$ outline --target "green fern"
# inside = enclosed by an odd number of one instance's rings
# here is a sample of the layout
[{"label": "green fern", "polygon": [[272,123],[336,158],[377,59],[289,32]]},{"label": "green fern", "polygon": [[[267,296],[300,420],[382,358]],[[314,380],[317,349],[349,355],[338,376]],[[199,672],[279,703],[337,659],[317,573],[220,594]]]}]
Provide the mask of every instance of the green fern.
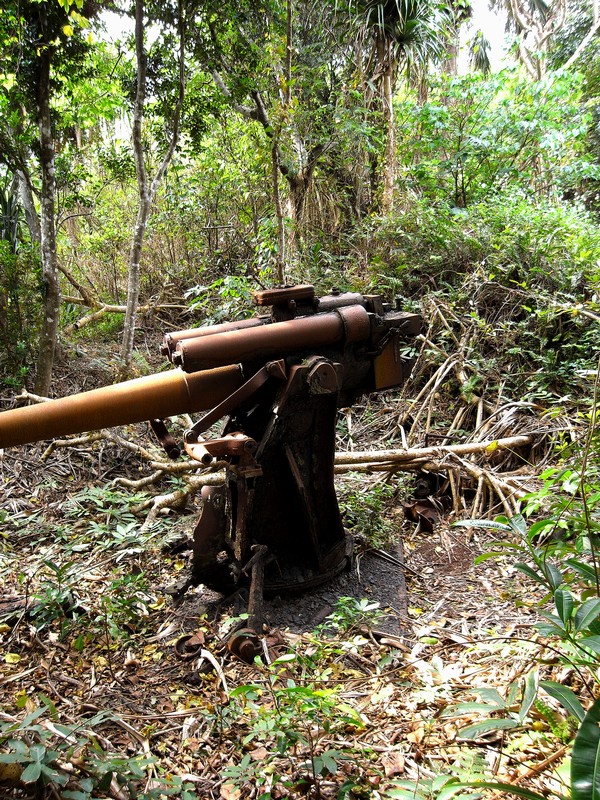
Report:
[{"label": "green fern", "polygon": [[554,736],[561,742],[566,744],[572,740],[578,728],[579,722],[574,716],[570,715],[565,718],[556,712],[551,708],[542,700],[538,697],[534,702],[535,708],[548,724]]}]

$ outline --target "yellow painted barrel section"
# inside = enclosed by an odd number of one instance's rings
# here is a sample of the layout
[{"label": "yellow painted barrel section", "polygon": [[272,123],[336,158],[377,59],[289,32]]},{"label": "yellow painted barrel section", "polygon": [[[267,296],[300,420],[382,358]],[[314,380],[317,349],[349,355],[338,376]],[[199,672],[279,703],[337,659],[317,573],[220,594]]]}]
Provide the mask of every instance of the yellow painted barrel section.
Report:
[{"label": "yellow painted barrel section", "polygon": [[181,414],[208,410],[217,405],[243,384],[243,374],[240,366],[236,364],[194,373],[186,373],[178,369],[144,377],[38,404],[0,412],[0,449],[26,444],[72,434],[76,434]]}]

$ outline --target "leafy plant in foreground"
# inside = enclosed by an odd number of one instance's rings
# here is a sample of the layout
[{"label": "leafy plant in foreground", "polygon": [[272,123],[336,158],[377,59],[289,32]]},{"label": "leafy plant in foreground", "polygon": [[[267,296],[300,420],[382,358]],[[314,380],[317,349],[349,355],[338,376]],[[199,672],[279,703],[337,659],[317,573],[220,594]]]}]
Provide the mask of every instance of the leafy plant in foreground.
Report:
[{"label": "leafy plant in foreground", "polygon": [[59,621],[61,629],[63,636],[75,622],[82,611],[79,604],[80,599],[77,589],[81,575],[78,567],[72,560],[61,564],[50,559],[44,559],[43,564],[46,571],[42,578],[38,589],[33,593],[31,614],[38,630],[48,627],[52,622]]},{"label": "leafy plant in foreground", "polygon": [[[506,698],[502,697],[498,691],[491,687],[478,688],[474,691],[479,697],[481,702],[471,703],[460,703],[446,710],[444,716],[450,717],[467,713],[477,712],[488,713],[490,717],[461,729],[459,734],[462,739],[474,739],[495,730],[508,730],[524,726],[536,698],[538,686],[537,671],[532,669],[526,677],[521,688],[519,682],[512,682],[508,688]],[[503,717],[491,717],[491,713],[503,712]]]},{"label": "leafy plant in foreground", "polygon": [[[312,787],[316,797],[321,797],[320,783],[324,778],[338,775],[341,762],[349,758],[356,759],[356,753],[350,754],[342,748],[328,746],[329,737],[348,727],[361,728],[364,723],[357,712],[340,699],[338,688],[328,688],[317,679],[300,683],[292,677],[290,670],[294,665],[302,667],[302,658],[292,652],[280,657],[269,666],[264,685],[246,685],[238,687],[231,692],[231,698],[237,705],[249,731],[241,740],[242,747],[263,746],[269,754],[259,762],[253,761],[249,754],[244,755],[238,764],[227,767],[223,774],[233,784],[240,787],[248,782],[260,789],[259,798],[271,798],[271,787],[279,783],[291,788]],[[342,778],[338,796],[344,798],[355,783],[351,778]],[[286,773],[292,772],[294,777],[285,779],[278,765],[282,758],[287,765]]]},{"label": "leafy plant in foreground", "polygon": [[39,694],[40,704],[20,720],[4,715],[0,722],[0,785],[32,787],[39,798],[60,796],[66,800],[84,800],[109,794],[138,800],[174,796],[186,800],[192,800],[195,796],[190,786],[179,779],[157,778],[151,788],[139,793],[137,787],[146,782],[148,769],[156,760],[146,755],[126,757],[102,749],[94,732],[100,726],[110,723],[111,713],[103,711],[77,725],[60,723],[56,706],[46,697]]},{"label": "leafy plant in foreground", "polygon": [[505,540],[494,544],[495,549],[477,558],[476,564],[490,558],[504,556],[511,551],[528,559],[514,563],[515,568],[536,582],[546,593],[544,599],[553,600],[554,613],[541,609],[540,614],[545,620],[536,626],[543,635],[559,638],[565,659],[594,670],[600,662],[600,599],[597,595],[597,584],[595,544],[591,543],[588,559],[568,555],[575,547],[564,542],[544,539],[551,523],[547,520],[541,520],[529,526],[521,514],[511,518],[499,517],[494,521],[474,521],[454,523],[460,525],[491,528],[509,535],[518,534],[518,541]]},{"label": "leafy plant in foreground", "polygon": [[338,598],[335,609],[317,629],[317,632],[330,630],[340,634],[346,633],[363,625],[375,625],[381,620],[383,613],[378,602],[364,598],[360,599],[352,597],[343,596]]},{"label": "leafy plant in foreground", "polygon": [[[533,513],[546,505],[547,517],[528,526],[525,516],[501,517],[492,522],[482,520],[455,524],[491,528],[507,535],[492,551],[481,556],[478,560],[514,553],[523,559],[514,564],[515,568],[533,580],[545,593],[540,603],[553,602],[553,611],[539,610],[544,620],[536,625],[542,636],[550,638],[561,660],[574,668],[590,693],[596,694],[599,682],[600,648],[600,595],[598,535],[599,527],[597,518],[600,507],[600,489],[596,457],[599,451],[594,403],[586,446],[578,468],[552,472],[546,476],[546,486],[539,492],[529,496],[526,510]],[[559,737],[562,742],[577,724],[578,728],[573,746],[571,765],[572,800],[598,800],[600,793],[600,735],[597,730],[600,719],[600,701],[596,700],[587,712],[575,692],[555,681],[542,681],[539,686],[563,707],[569,715]],[[504,719],[503,727],[512,727],[512,720]],[[501,721],[490,719],[491,729]]]},{"label": "leafy plant in foreground", "polygon": [[365,488],[362,482],[356,488],[345,492],[341,500],[340,505],[344,520],[344,524],[356,534],[364,537],[368,546],[373,547],[383,547],[388,543],[393,532],[391,522],[384,512],[392,500],[394,493],[394,487],[387,483],[379,483]]}]

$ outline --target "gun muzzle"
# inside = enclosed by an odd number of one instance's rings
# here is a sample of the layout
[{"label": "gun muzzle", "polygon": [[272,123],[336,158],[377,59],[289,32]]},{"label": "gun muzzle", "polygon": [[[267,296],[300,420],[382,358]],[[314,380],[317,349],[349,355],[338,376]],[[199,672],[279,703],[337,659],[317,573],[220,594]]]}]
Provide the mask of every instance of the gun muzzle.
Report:
[{"label": "gun muzzle", "polygon": [[75,434],[155,419],[208,410],[214,407],[243,384],[242,368],[237,364],[190,374],[178,370],[172,370],[53,400],[40,404],[0,412],[0,449],[26,444],[71,434]]}]

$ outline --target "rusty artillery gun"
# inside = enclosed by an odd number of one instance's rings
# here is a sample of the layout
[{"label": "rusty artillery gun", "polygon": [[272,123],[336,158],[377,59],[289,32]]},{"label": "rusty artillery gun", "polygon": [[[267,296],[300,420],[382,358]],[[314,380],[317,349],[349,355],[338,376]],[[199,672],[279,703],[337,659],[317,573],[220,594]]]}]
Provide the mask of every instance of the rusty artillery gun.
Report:
[{"label": "rusty artillery gun", "polygon": [[[334,484],[335,428],[338,408],[352,405],[360,395],[401,386],[410,374],[412,359],[406,354],[422,323],[417,315],[392,309],[380,296],[336,291],[318,299],[310,284],[255,292],[253,302],[267,313],[250,319],[166,334],[161,351],[177,369],[54,400],[0,413],[0,449],[61,436],[148,420],[170,457],[179,457],[180,450],[165,425],[164,418],[206,411],[183,437],[187,455],[207,466],[216,460],[226,464],[225,483],[201,489],[202,511],[194,532],[191,571],[175,590],[181,595],[188,586],[202,584],[220,592],[229,592],[242,584],[250,584],[248,627],[234,636],[232,650],[245,657],[254,654],[263,593],[308,589],[326,581],[348,565],[352,549],[340,515]],[[221,434],[207,439],[205,433],[223,418],[227,418]]]}]

